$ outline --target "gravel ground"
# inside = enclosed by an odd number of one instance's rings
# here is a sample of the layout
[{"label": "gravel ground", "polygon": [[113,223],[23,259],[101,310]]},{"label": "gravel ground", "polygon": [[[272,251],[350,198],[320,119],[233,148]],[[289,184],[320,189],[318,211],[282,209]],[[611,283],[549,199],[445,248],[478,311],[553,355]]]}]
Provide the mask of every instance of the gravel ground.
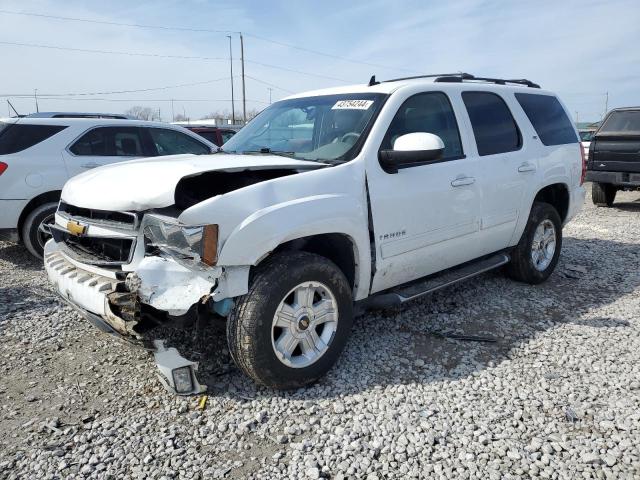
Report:
[{"label": "gravel ground", "polygon": [[[415,302],[399,311],[371,313],[357,319],[346,351],[329,375],[310,388],[284,394],[253,385],[230,364],[220,323],[212,325],[201,339],[185,338],[202,362],[200,380],[210,386],[205,410],[198,409],[199,397],[180,398],[166,393],[155,376],[155,365],[148,354],[96,331],[52,294],[42,268],[21,247],[0,243],[0,477],[5,478],[412,478],[640,478],[640,193],[621,193],[614,209],[596,209],[588,200],[584,210],[566,229],[560,265],[547,283],[536,287],[515,283],[494,272]],[[477,336],[486,341],[453,339],[458,334]]]}]

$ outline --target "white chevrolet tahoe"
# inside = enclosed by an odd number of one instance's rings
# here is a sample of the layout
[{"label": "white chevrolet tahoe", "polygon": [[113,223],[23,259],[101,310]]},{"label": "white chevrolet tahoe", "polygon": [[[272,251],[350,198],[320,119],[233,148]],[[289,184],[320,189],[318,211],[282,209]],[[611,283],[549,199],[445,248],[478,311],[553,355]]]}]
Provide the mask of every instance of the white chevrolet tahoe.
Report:
[{"label": "white chevrolet tahoe", "polygon": [[73,178],[65,186],[45,254],[45,268],[58,293],[100,329],[156,348],[155,356],[167,386],[181,394],[200,391],[191,362],[157,340],[155,326],[188,328],[205,318],[226,317],[228,344],[233,359],[242,371],[259,383],[276,388],[296,388],[315,381],[332,367],[349,337],[355,305],[361,308],[397,305],[453,283],[502,266],[513,279],[532,284],[543,282],[554,270],[560,253],[563,227],[583,205],[585,164],[577,133],[559,98],[529,81],[481,78],[466,74],[417,77],[336,88],[295,95],[271,105],[228,142],[213,161],[205,156],[143,159],[102,167]]}]

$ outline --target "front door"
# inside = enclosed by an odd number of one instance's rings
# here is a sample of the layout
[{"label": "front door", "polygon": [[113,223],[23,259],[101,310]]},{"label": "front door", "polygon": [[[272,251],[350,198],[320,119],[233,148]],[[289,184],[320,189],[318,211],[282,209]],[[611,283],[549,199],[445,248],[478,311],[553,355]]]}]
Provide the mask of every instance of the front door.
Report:
[{"label": "front door", "polygon": [[[380,148],[391,149],[396,139],[401,135],[417,132],[437,134],[445,144],[444,156],[438,162],[401,169],[395,174],[386,173],[374,160],[370,158],[367,174],[376,256],[372,287],[373,293],[431,274],[477,257],[480,249],[478,243],[480,196],[476,179],[478,175],[476,159],[465,157],[455,112],[449,97],[444,92],[426,92],[411,96],[401,105],[390,125]],[[460,111],[463,107],[457,103],[456,110]]]}]

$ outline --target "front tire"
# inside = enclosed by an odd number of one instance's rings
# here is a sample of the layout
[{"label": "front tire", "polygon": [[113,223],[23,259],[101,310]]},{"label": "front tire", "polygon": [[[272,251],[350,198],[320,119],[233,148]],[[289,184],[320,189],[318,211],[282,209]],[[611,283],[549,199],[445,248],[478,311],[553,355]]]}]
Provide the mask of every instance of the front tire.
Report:
[{"label": "front tire", "polygon": [[593,202],[596,206],[605,207],[612,207],[617,192],[617,188],[613,185],[604,183],[592,182],[592,198]]},{"label": "front tire", "polygon": [[227,321],[227,338],[231,355],[238,367],[247,375],[260,384],[277,389],[294,389],[313,383],[333,366],[344,347],[350,334],[353,318],[353,302],[350,286],[344,274],[334,263],[323,257],[311,253],[294,251],[275,254],[258,266],[251,279],[248,293],[236,300],[236,304]]},{"label": "front tire", "polygon": [[44,245],[51,236],[43,230],[43,225],[55,223],[55,214],[58,204],[53,202],[49,202],[41,205],[32,210],[26,217],[22,227],[22,240],[25,246],[30,253],[37,258],[42,259],[44,251]]},{"label": "front tire", "polygon": [[511,261],[507,266],[507,273],[512,279],[531,284],[539,284],[545,281],[551,274],[557,265],[562,245],[562,225],[560,217],[557,211],[552,205],[541,202],[535,202],[532,207],[526,228],[518,244],[511,253]]}]

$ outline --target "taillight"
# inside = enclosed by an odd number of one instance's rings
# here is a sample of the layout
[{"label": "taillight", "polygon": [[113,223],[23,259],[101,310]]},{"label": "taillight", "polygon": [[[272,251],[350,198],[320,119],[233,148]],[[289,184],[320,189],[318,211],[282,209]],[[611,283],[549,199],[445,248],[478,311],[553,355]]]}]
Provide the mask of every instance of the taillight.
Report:
[{"label": "taillight", "polygon": [[9,165],[3,162],[0,162],[0,175],[1,175],[7,170],[8,166]]},{"label": "taillight", "polygon": [[587,168],[587,158],[586,158],[583,145],[579,141],[578,145],[579,145],[582,163],[582,170],[581,174],[580,185],[584,184]]}]

